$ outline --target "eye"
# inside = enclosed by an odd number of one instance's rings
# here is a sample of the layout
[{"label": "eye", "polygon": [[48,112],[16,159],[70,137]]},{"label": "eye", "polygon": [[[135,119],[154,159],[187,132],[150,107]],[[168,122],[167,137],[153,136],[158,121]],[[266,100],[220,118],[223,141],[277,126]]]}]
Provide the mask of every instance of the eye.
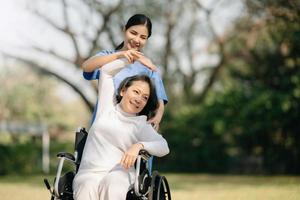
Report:
[{"label": "eye", "polygon": [[143,99],[146,101],[148,100],[148,97],[146,96],[145,95]]},{"label": "eye", "polygon": [[129,32],[134,35],[137,35],[137,32],[133,31]]},{"label": "eye", "polygon": [[134,90],[132,91],[136,94],[138,94],[140,93],[136,90]]}]

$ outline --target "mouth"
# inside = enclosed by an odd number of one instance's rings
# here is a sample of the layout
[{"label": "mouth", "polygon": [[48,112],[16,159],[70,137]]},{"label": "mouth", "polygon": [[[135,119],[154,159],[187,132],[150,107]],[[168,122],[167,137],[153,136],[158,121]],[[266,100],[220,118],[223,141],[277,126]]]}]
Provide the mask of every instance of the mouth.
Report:
[{"label": "mouth", "polygon": [[129,43],[129,44],[132,50],[133,49],[138,50],[140,45],[137,45],[132,42]]},{"label": "mouth", "polygon": [[135,108],[138,109],[141,107],[132,102],[129,103]]}]

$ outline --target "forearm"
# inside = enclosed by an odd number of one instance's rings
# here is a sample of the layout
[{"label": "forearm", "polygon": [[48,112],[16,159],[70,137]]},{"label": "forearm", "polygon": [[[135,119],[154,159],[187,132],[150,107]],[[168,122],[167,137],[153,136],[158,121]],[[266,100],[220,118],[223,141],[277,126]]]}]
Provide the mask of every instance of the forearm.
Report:
[{"label": "forearm", "polygon": [[156,114],[160,114],[159,115],[161,119],[164,113],[165,106],[164,105],[164,101],[160,99],[159,101],[159,105],[156,111]]},{"label": "forearm", "polygon": [[145,150],[152,155],[160,157],[167,155],[169,152],[170,151],[167,143],[165,139],[163,139],[159,141],[145,142],[141,142],[139,143],[143,145],[143,149]]},{"label": "forearm", "polygon": [[124,59],[117,59],[104,65],[103,66],[101,70],[103,73],[104,74],[111,76],[113,76],[119,72],[119,71],[128,65],[128,63],[127,59],[123,58]]},{"label": "forearm", "polygon": [[96,70],[97,68],[101,68],[102,66],[119,58],[121,58],[121,54],[120,52],[116,52],[116,53],[108,55],[102,56],[95,56],[90,58],[83,63],[82,66],[84,72],[92,72]]}]

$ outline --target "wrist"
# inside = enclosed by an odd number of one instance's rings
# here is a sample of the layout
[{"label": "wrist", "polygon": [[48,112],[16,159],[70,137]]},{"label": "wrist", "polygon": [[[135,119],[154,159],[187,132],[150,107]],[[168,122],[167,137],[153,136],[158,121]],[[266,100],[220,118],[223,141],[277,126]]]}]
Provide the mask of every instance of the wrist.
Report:
[{"label": "wrist", "polygon": [[139,148],[139,150],[140,150],[144,149],[144,145],[141,143],[137,143],[137,144]]},{"label": "wrist", "polygon": [[122,51],[117,52],[115,54],[117,59],[124,58],[124,52]]}]

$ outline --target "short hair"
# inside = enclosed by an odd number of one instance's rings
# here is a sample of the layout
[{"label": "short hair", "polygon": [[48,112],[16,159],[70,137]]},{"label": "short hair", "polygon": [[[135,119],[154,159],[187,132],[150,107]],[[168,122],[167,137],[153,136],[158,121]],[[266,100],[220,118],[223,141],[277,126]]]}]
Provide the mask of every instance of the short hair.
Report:
[{"label": "short hair", "polygon": [[158,100],[156,92],[155,86],[152,81],[150,77],[146,75],[142,74],[143,75],[137,75],[125,78],[120,84],[120,85],[117,91],[116,98],[117,103],[120,103],[122,99],[121,92],[124,88],[125,90],[127,89],[136,81],[142,81],[148,83],[150,90],[150,92],[149,97],[145,106],[143,109],[138,115],[146,115],[147,117],[147,119],[149,119],[155,115],[155,112],[158,107]]}]

